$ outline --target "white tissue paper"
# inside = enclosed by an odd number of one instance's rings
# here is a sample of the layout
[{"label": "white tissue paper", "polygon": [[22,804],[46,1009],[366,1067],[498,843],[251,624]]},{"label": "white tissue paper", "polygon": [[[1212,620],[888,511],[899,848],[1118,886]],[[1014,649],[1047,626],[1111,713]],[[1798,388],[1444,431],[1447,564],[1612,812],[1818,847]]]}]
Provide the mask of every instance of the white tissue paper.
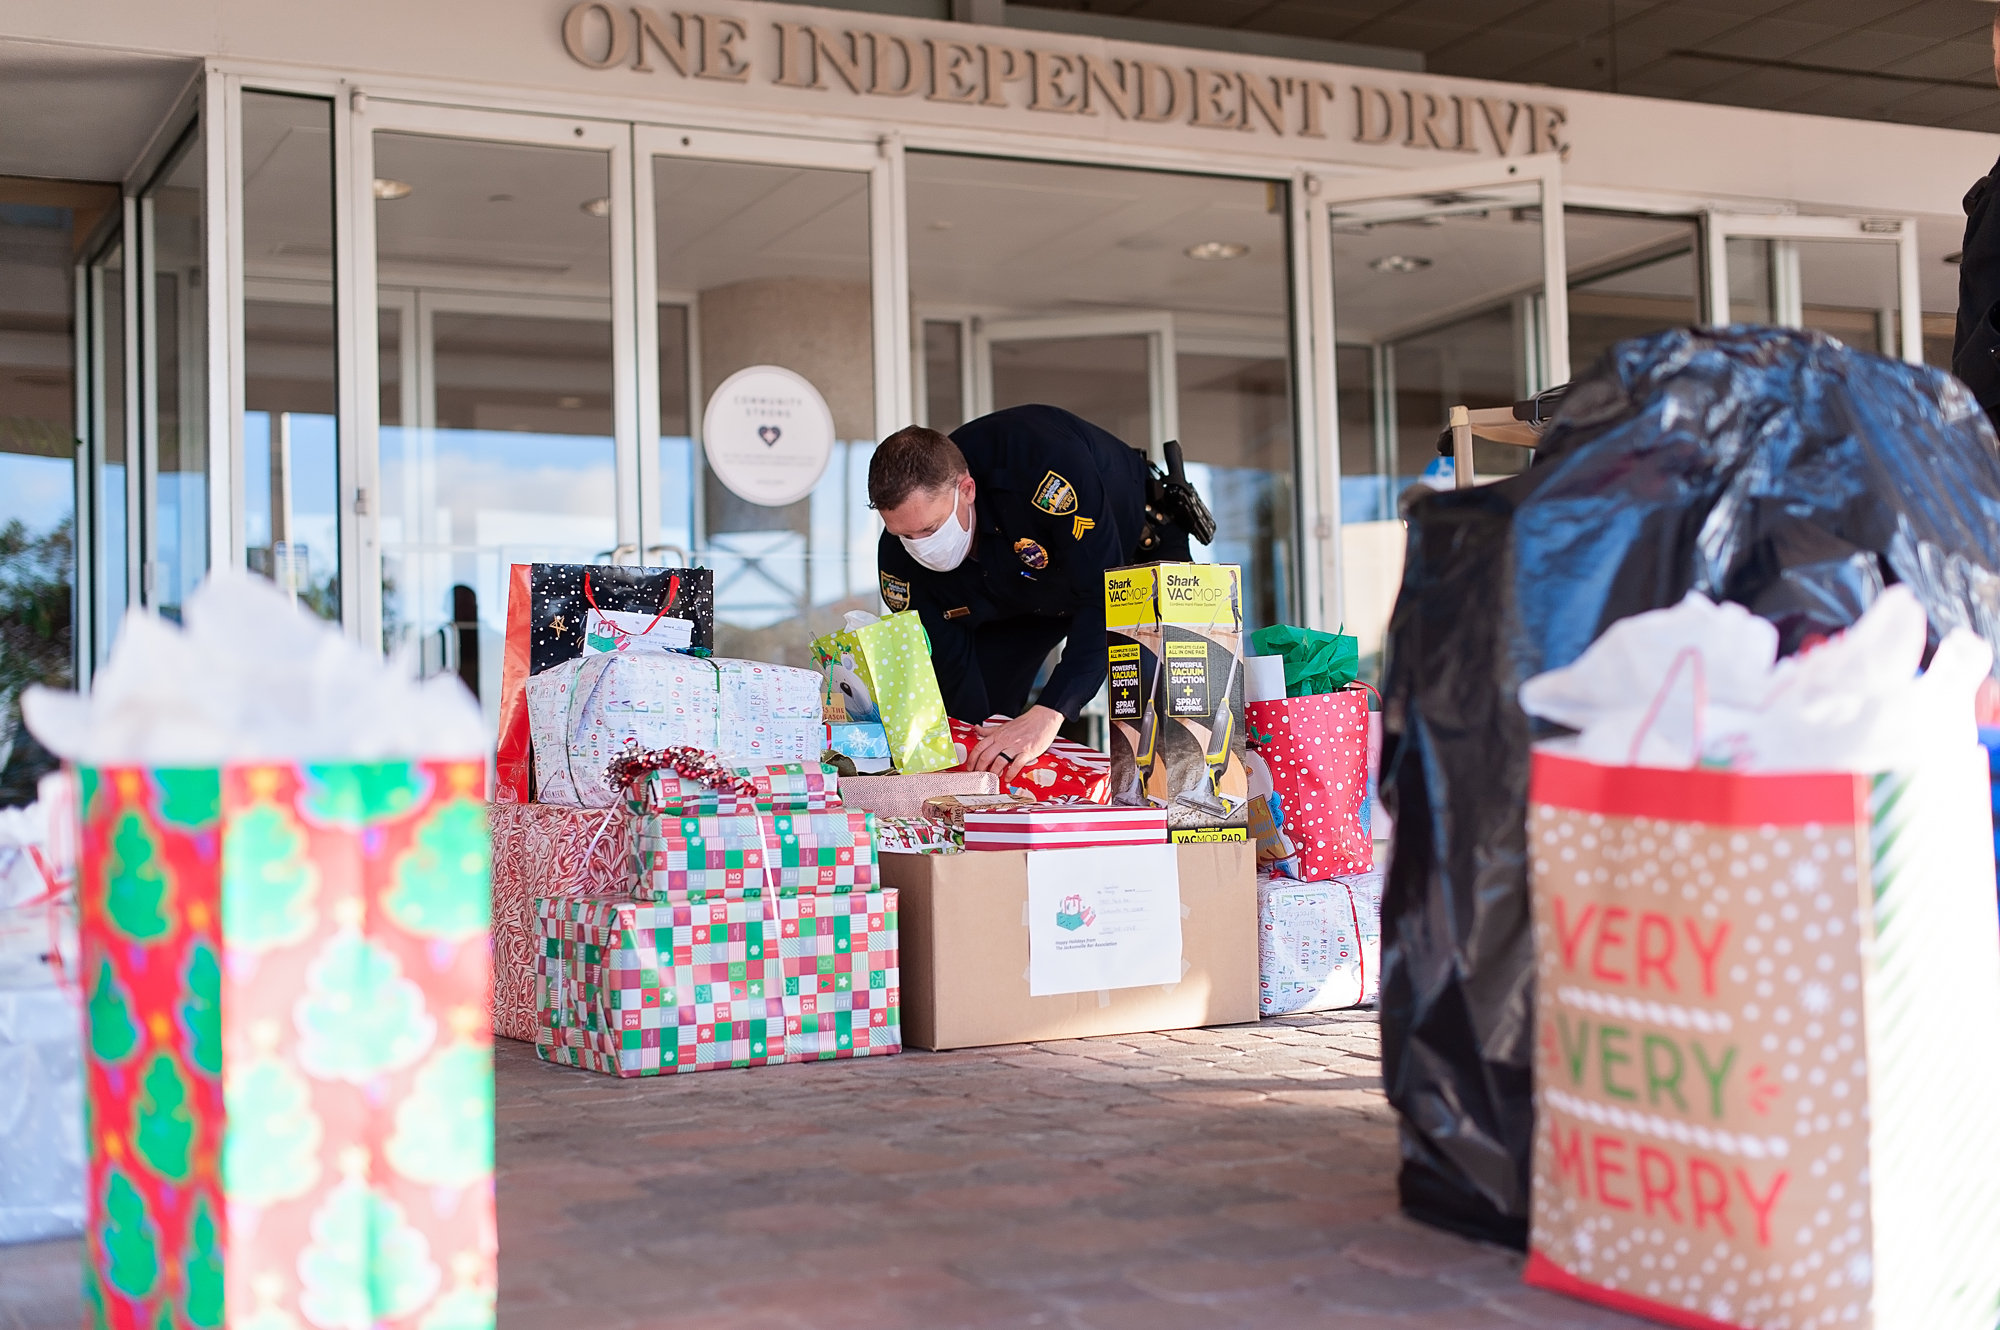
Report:
[{"label": "white tissue paper", "polygon": [[143,611],[128,611],[109,663],[96,674],[88,696],[34,686],[22,698],[29,730],[54,754],[79,765],[213,766],[233,761],[263,759],[334,761],[482,757],[490,746],[477,704],[454,674],[417,682],[403,669],[298,608],[269,582],[238,570],[216,570],[186,599],[183,628]]},{"label": "white tissue paper", "polygon": [[1776,627],[1732,602],[1719,604],[1692,590],[1677,606],[1620,619],[1572,664],[1524,682],[1518,696],[1525,712],[1580,731],[1565,753],[1599,764],[1683,768],[1699,765],[1742,772],[1885,771],[1915,768],[1927,755],[1977,744],[1972,697],[1994,663],[1990,646],[1967,628],[1946,634],[1927,669],[1919,673],[1926,637],[1926,614],[1907,586],[1888,587],[1850,629],[1802,654],[1778,661]]},{"label": "white tissue paper", "polygon": [[58,986],[66,978],[73,980],[78,947],[78,923],[73,890],[49,841],[51,818],[41,802],[22,808],[0,809],[0,991]]}]

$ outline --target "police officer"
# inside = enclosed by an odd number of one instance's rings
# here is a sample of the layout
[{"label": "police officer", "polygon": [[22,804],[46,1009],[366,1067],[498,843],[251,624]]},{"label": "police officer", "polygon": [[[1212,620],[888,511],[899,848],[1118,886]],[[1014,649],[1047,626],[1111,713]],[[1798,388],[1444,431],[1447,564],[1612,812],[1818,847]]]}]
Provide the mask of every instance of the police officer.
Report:
[{"label": "police officer", "polygon": [[[1156,478],[1145,456],[1091,423],[1057,407],[1028,404],[969,421],[950,436],[917,425],[898,431],[880,444],[869,466],[869,499],[885,524],[877,555],[882,599],[891,611],[915,608],[923,617],[947,711],[974,725],[999,712],[1016,718],[984,732],[967,766],[1002,773],[1003,783],[1048,748],[1065,720],[1073,719],[1104,682],[1106,666],[1103,572],[1129,563],[1189,559],[1189,529],[1212,538],[1213,521],[1180,477]],[[1025,706],[1038,671],[1054,646],[1068,640],[1034,707]]]},{"label": "police officer", "polygon": [[[1993,172],[1975,182],[1962,200],[1967,219],[1960,259],[1959,305],[1956,319],[1952,371],[1967,386],[1995,424],[2000,428],[2000,198],[2000,162],[1996,162]],[[2000,83],[2000,10],[1995,10],[1993,40],[1996,81]]]}]

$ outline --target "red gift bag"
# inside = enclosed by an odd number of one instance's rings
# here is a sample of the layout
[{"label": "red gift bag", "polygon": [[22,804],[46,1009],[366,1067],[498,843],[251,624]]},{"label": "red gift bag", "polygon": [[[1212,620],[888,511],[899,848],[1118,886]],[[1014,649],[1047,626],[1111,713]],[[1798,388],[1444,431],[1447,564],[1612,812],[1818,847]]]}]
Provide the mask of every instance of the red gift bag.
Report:
[{"label": "red gift bag", "polygon": [[1362,817],[1368,794],[1369,705],[1365,685],[1337,692],[1247,703],[1246,731],[1249,744],[1268,764],[1274,789],[1281,798],[1286,830],[1298,853],[1302,880],[1317,881],[1340,875],[1374,871],[1373,842]]}]

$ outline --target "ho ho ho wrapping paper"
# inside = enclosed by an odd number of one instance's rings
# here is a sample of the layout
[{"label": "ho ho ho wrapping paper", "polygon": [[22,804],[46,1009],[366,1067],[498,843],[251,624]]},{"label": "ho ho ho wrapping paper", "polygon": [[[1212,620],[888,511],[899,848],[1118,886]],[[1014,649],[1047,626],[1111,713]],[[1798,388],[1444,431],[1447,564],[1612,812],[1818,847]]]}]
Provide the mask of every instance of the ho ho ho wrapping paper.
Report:
[{"label": "ho ho ho wrapping paper", "polygon": [[2000,1287],[2000,1154],[1992,1144],[1992,1108],[2000,1099],[2000,952],[1983,753],[1971,746],[1907,773],[1758,774],[1598,765],[1542,748],[1534,753],[1528,824],[1537,971],[1536,1131],[1528,1281],[1673,1325],[1694,1327],[1992,1328]]}]

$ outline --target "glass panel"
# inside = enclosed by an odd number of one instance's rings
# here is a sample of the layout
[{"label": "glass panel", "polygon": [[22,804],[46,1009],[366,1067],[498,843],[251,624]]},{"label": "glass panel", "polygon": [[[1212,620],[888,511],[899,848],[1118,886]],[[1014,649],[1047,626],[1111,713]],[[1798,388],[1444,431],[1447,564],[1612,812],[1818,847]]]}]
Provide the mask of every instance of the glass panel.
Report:
[{"label": "glass panel", "polygon": [[695,466],[690,394],[691,376],[689,333],[690,310],[687,305],[662,303],[658,308],[660,445],[660,470],[663,485],[660,542],[648,562],[674,561],[684,565],[692,562],[696,528],[696,487],[689,482]]},{"label": "glass panel", "polygon": [[510,563],[608,561],[616,544],[608,154],[594,150],[532,146],[381,132],[375,138],[380,367],[383,417],[380,444],[383,635],[386,649],[414,652],[424,671],[472,674],[490,720],[496,717]]},{"label": "glass panel", "polygon": [[1859,240],[1729,238],[1726,246],[1733,321],[1818,329],[1859,350],[1896,358],[1901,354],[1898,247],[1887,242]]},{"label": "glass panel", "polygon": [[1616,342],[1701,322],[1698,253],[1699,228],[1696,220],[1566,209],[1564,221],[1568,283],[1570,358],[1573,374],[1580,377]]},{"label": "glass panel", "polygon": [[1053,404],[1076,414],[1143,450],[1153,441],[1150,346],[1146,335],[1119,335],[1010,341],[997,337],[991,342],[992,410],[1035,403]]},{"label": "glass panel", "polygon": [[91,289],[97,310],[92,345],[97,370],[92,394],[99,473],[95,502],[96,568],[95,626],[96,662],[100,665],[108,659],[128,602],[129,539],[127,446],[125,277],[122,243],[91,271]]},{"label": "glass panel", "polygon": [[[1246,573],[1246,619],[1251,627],[1294,618],[1295,443],[1291,399],[1286,191],[1275,182],[912,152],[908,158],[911,295],[918,307],[982,318],[990,326],[989,401],[966,404],[964,415],[1035,400],[1068,408],[1143,451],[1164,438],[1152,413],[1171,399],[1191,476],[1217,517],[1218,538],[1194,557],[1241,563]],[[1079,319],[1098,325],[1086,335],[1009,339],[1007,321],[1036,320]],[[1169,365],[1154,355],[1146,328],[1170,325],[1177,355]],[[938,373],[926,366],[931,392],[938,391]],[[1119,316],[1130,316],[1131,332],[1116,328]]]},{"label": "glass panel", "polygon": [[1728,322],[1771,325],[1780,322],[1774,297],[1773,241],[1759,239],[1730,238],[1725,240],[1725,249],[1730,305]]},{"label": "glass panel", "polygon": [[[73,248],[79,216],[66,199],[37,182],[0,179],[0,295],[0,627],[0,807],[34,800],[34,778],[51,763],[20,726],[19,694],[32,683],[68,688],[73,684],[72,586],[77,447],[74,421]],[[81,219],[86,228],[96,217],[91,212]]]},{"label": "glass panel", "polygon": [[339,490],[335,347],[332,106],[324,100],[247,91],[243,95],[243,249],[247,295],[244,306],[245,408],[244,542],[247,564],[328,620],[340,619]]},{"label": "glass panel", "polygon": [[[875,440],[873,338],[867,175],[853,172],[662,158],[653,163],[660,299],[684,310],[681,336],[661,335],[662,437],[659,442],[664,540],[691,531],[696,562],[715,569],[716,652],[809,667],[810,637],[838,626],[847,609],[879,609],[875,564],[876,518],[866,505],[865,479]],[[829,465],[811,496],[785,507],[762,507],[731,492],[710,472],[687,437],[670,434],[669,393],[678,393],[688,436],[694,435],[714,387],[742,368],[767,364],[788,368],[815,385],[831,410],[837,440]]]},{"label": "glass panel", "polygon": [[923,325],[923,348],[925,373],[926,425],[947,433],[965,422],[963,325],[956,321],[926,321]]},{"label": "glass panel", "polygon": [[150,433],[155,459],[148,531],[152,560],[148,600],[164,617],[178,621],[182,603],[208,567],[207,315],[205,281],[205,148],[200,125],[191,132],[144,201],[151,281],[147,289],[146,340],[150,351],[147,382],[151,403]]},{"label": "glass panel", "polygon": [[[1416,483],[1450,486],[1450,463],[1437,452],[1451,406],[1504,407],[1546,385],[1541,186],[1530,182],[1453,193],[1336,204],[1331,213],[1342,476],[1341,578],[1346,630],[1358,637],[1365,679],[1378,677],[1383,639],[1401,577],[1404,534],[1393,505]],[[1488,477],[1519,470],[1527,464],[1527,451],[1481,441],[1475,446],[1475,469]]]}]

